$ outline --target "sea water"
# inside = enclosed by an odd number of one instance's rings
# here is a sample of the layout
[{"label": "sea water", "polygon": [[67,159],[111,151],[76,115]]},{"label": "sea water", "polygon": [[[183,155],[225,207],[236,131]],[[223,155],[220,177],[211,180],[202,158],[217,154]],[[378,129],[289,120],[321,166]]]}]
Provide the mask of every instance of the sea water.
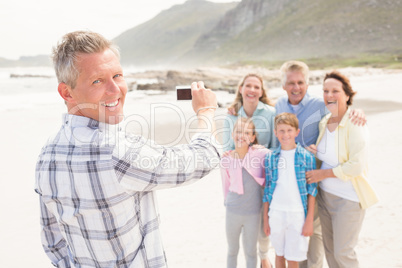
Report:
[{"label": "sea water", "polygon": [[[0,111],[29,108],[35,105],[57,102],[60,98],[56,98],[57,94],[57,80],[51,67],[43,67],[21,68],[17,67],[15,68],[0,68]],[[11,77],[11,75],[19,75],[19,77]]]},{"label": "sea water", "polygon": [[[53,67],[15,67],[13,68],[0,68],[0,111],[18,110],[30,108],[36,105],[51,104],[62,102],[57,90],[58,83]],[[136,79],[137,84],[156,83],[156,79]],[[134,79],[126,78],[128,83]],[[134,72],[130,68],[127,73]]]}]

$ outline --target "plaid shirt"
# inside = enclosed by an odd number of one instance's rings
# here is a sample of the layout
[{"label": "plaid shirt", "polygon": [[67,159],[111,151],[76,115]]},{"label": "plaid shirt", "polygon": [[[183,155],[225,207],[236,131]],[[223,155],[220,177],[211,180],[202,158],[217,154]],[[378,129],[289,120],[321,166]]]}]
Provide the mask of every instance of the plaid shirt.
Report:
[{"label": "plaid shirt", "polygon": [[119,129],[119,125],[108,125],[89,118],[65,114],[63,127],[43,148],[37,163],[35,191],[40,195],[42,246],[55,267],[167,267],[159,231],[159,216],[155,208],[154,190],[179,186],[198,180],[206,175],[219,164],[219,154],[216,148],[211,142],[211,135],[197,134],[189,145],[183,145],[167,148],[146,145],[146,140],[139,136],[128,136]]},{"label": "plaid shirt", "polygon": [[[309,194],[315,197],[317,193],[317,183],[307,184],[305,174],[306,171],[312,170],[316,169],[315,156],[306,150],[307,149],[302,148],[300,144],[297,144],[295,155],[295,171],[297,183],[305,213],[305,216],[307,216],[307,208],[308,194]],[[270,152],[266,155],[264,163],[266,174],[266,185],[264,191],[263,202],[267,202],[271,203],[278,179],[278,165],[280,157],[281,148],[280,145],[277,149],[272,152]]]}]

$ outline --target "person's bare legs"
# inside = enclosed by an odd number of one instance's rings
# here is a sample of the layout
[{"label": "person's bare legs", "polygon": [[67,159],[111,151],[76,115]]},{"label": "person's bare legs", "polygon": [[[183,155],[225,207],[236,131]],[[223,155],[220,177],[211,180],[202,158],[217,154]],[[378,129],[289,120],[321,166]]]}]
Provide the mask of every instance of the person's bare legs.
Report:
[{"label": "person's bare legs", "polygon": [[299,268],[299,263],[296,261],[287,261],[288,265],[288,268]]},{"label": "person's bare legs", "polygon": [[275,263],[275,267],[278,268],[286,268],[286,258],[285,260],[284,256],[280,256],[276,255]]},{"label": "person's bare legs", "polygon": [[261,259],[261,264],[262,268],[272,268],[271,264],[269,260],[270,259]]}]

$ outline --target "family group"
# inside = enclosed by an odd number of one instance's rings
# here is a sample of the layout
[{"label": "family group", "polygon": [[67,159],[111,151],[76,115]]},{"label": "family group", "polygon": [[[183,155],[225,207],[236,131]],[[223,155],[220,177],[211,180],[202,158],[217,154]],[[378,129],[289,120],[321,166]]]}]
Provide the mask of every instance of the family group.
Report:
[{"label": "family group", "polygon": [[225,152],[221,162],[221,173],[226,211],[226,232],[228,245],[227,268],[237,267],[237,257],[239,249],[239,237],[242,232],[243,246],[247,267],[257,267],[257,240],[259,247],[258,251],[262,267],[273,267],[268,259],[269,240],[275,249],[275,267],[323,267],[324,254],[330,267],[360,267],[354,248],[357,244],[366,209],[377,202],[377,196],[367,180],[368,162],[368,131],[363,112],[351,108],[355,92],[346,76],[337,71],[328,72],[323,79],[323,98],[310,96],[307,91],[309,84],[309,69],[305,63],[298,61],[288,61],[281,66],[282,85],[287,95],[279,99],[274,106],[267,96],[262,77],[256,74],[248,74],[240,82],[235,100],[229,108],[229,114],[225,122],[223,143]]}]

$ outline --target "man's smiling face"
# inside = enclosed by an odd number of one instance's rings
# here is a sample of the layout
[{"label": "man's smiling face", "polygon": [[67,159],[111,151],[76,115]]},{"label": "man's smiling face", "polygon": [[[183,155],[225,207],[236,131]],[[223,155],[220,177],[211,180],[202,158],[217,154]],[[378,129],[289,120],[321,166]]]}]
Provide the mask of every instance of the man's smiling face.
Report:
[{"label": "man's smiling face", "polygon": [[298,71],[290,71],[286,73],[286,78],[287,76],[286,82],[283,88],[287,93],[289,101],[292,105],[296,105],[300,103],[304,97],[306,93],[308,88],[308,84],[305,80],[305,78],[302,72]]},{"label": "man's smiling face", "polygon": [[123,72],[118,57],[109,49],[102,52],[91,54],[84,54],[79,56],[77,66],[80,72],[75,89],[68,89],[71,96],[69,104],[69,113],[82,116],[88,117],[96,120],[102,122],[113,124],[119,123],[123,118],[123,107],[125,98],[127,91],[127,86],[123,76]]}]

